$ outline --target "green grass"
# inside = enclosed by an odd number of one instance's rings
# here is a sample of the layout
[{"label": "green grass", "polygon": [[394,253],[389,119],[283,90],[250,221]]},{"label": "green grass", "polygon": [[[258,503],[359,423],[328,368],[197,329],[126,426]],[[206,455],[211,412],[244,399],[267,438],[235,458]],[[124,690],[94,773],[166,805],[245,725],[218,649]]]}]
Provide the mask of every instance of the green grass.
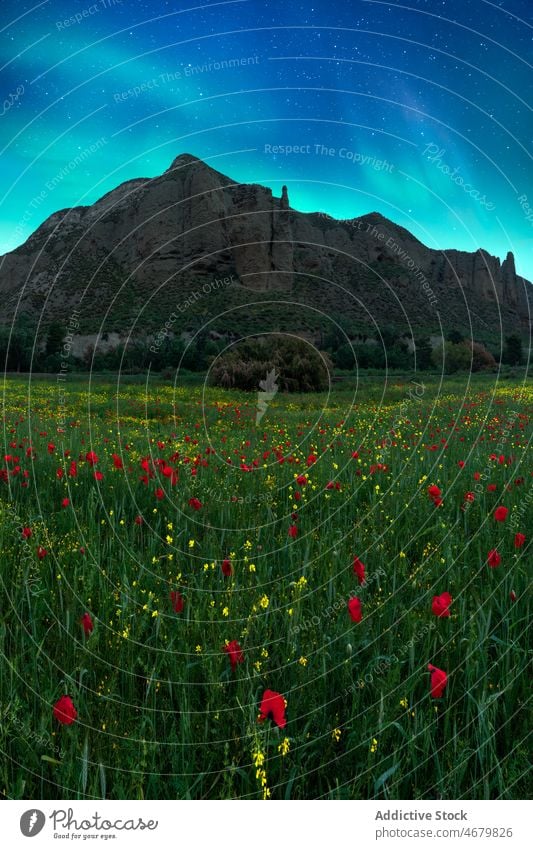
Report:
[{"label": "green grass", "polygon": [[[1,793],[10,798],[387,798],[518,798],[526,792],[528,722],[527,567],[531,548],[514,546],[514,534],[533,527],[532,468],[528,459],[533,391],[513,379],[495,384],[494,376],[455,379],[418,378],[418,398],[408,378],[339,383],[330,396],[276,396],[256,426],[256,396],[187,384],[175,388],[157,377],[146,394],[142,380],[81,377],[67,380],[63,402],[55,380],[5,379],[3,391],[4,480],[0,480]],[[265,688],[285,695],[287,727],[256,721]],[[175,487],[156,467],[147,486],[141,481],[143,457],[162,458],[180,474]],[[79,717],[72,726],[61,726],[52,716],[52,706],[63,693],[72,696]],[[448,672],[448,684],[442,699],[430,697],[428,662]],[[453,596],[450,619],[438,619],[431,612],[432,596],[446,591]],[[232,672],[222,645],[236,638],[242,647],[245,661]],[[353,593],[363,601],[363,620],[352,624],[345,605]],[[360,587],[351,567],[354,554],[366,564],[367,583]],[[186,598],[183,613],[175,614],[168,597],[176,589]],[[431,483],[441,487],[444,503],[437,509],[426,492]],[[84,458],[89,449],[97,452],[101,482]],[[502,565],[490,570],[485,559],[493,547],[501,553]],[[78,620],[88,610],[95,630],[86,638]],[[492,514],[499,503],[510,509],[505,523],[496,523]],[[235,574],[225,579],[219,565],[230,556]],[[124,470],[114,469],[112,453],[123,456]],[[467,491],[475,491],[475,502],[462,510]],[[71,459],[78,461],[78,477],[68,476]],[[298,474],[309,475],[306,487],[294,482]],[[201,510],[189,507],[190,497],[200,498]],[[35,554],[39,544],[49,552],[41,561]],[[21,527],[32,527],[32,537],[23,540]],[[299,528],[295,540],[287,535],[291,523]],[[329,481],[339,481],[340,489],[325,490]],[[255,471],[239,470],[256,459]]]}]

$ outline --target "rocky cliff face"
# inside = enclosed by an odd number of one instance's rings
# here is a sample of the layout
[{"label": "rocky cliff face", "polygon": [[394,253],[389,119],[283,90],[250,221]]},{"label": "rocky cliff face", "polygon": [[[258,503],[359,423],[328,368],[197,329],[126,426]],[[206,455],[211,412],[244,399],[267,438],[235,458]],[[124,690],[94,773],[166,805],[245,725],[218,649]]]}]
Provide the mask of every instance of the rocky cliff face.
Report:
[{"label": "rocky cliff face", "polygon": [[[286,186],[279,200],[264,186],[238,184],[187,153],[177,158],[161,177],[128,181],[90,206],[63,210],[50,217],[22,246],[0,259],[1,319],[10,321],[20,296],[18,310],[37,312],[45,322],[79,309],[85,332],[111,331],[140,333],[156,329],[170,311],[181,313],[180,305],[189,304],[192,292],[217,295],[183,312],[185,324],[194,315],[209,317],[212,309],[243,309],[256,295],[265,302],[297,301],[317,315],[342,318],[360,328],[381,322],[398,323],[407,329],[473,328],[473,336],[509,329],[529,330],[533,303],[531,284],[516,275],[512,253],[502,262],[482,249],[474,253],[430,250],[407,231],[376,213],[342,222],[320,213],[304,214],[291,209]],[[232,292],[217,291],[216,280],[232,278]],[[301,312],[293,310],[289,321],[300,331]]]}]

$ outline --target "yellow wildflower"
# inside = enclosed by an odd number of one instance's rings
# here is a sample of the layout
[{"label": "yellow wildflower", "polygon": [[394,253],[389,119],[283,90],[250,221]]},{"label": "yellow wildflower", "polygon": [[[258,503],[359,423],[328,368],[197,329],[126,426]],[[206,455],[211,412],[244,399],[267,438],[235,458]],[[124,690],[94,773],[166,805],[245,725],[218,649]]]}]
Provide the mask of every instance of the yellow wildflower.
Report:
[{"label": "yellow wildflower", "polygon": [[287,755],[290,750],[290,742],[289,738],[285,737],[282,742],[278,745],[278,753],[279,751],[283,758]]}]

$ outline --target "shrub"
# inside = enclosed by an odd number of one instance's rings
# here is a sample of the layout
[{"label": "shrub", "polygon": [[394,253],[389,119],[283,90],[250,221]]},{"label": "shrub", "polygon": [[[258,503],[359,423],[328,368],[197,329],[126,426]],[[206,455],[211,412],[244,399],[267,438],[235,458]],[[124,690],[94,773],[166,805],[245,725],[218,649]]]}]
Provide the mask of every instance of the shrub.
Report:
[{"label": "shrub", "polygon": [[493,355],[481,343],[471,342],[467,343],[471,351],[472,362],[471,369],[474,372],[484,370],[490,370],[496,366],[496,361]]},{"label": "shrub", "polygon": [[447,341],[432,352],[432,359],[437,368],[442,368],[447,375],[460,371],[469,371],[474,372],[482,370],[491,369],[497,365],[493,356],[481,343],[477,343],[470,340],[465,340],[459,343],[454,343]]},{"label": "shrub", "polygon": [[309,344],[301,339],[279,335],[270,335],[250,339],[236,344],[233,349],[218,357],[213,363],[209,377],[212,384],[226,388],[235,388],[247,391],[257,391],[261,389],[260,383],[274,370],[276,375],[275,382],[280,389],[290,392],[301,392],[322,391],[329,385],[331,364],[327,355],[320,353]]}]

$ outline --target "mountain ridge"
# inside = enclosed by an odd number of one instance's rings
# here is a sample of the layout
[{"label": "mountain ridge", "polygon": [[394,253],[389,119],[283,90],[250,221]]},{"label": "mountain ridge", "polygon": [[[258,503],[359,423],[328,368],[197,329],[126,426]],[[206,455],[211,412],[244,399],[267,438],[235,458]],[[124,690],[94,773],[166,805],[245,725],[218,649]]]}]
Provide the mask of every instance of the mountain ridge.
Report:
[{"label": "mountain ridge", "polygon": [[[530,332],[533,285],[516,273],[512,252],[502,261],[482,248],[472,252],[431,249],[406,229],[374,211],[352,219],[337,219],[323,212],[299,212],[291,207],[285,185],[279,198],[266,186],[236,182],[190,153],[178,155],[161,175],[124,181],[90,205],[67,208],[51,214],[24,243],[0,258],[1,318],[5,323],[13,319],[12,306],[19,301],[22,311],[40,314],[44,323],[66,319],[73,308],[80,308],[84,330],[122,333],[155,331],[175,305],[188,300],[190,293],[212,284],[213,279],[233,278],[233,288],[209,294],[211,311],[243,310],[248,292],[266,304],[270,295],[296,298],[301,308],[292,318],[293,330],[318,331],[318,325],[332,319],[356,330],[387,320],[408,332],[463,328],[473,336],[486,337],[507,329]],[[285,328],[292,326],[283,308],[255,309],[251,324],[264,319],[266,325]],[[204,298],[200,306],[189,307],[175,332],[193,329],[209,314]],[[225,330],[239,332],[246,322],[239,320]],[[224,332],[219,319],[211,329]]]}]

